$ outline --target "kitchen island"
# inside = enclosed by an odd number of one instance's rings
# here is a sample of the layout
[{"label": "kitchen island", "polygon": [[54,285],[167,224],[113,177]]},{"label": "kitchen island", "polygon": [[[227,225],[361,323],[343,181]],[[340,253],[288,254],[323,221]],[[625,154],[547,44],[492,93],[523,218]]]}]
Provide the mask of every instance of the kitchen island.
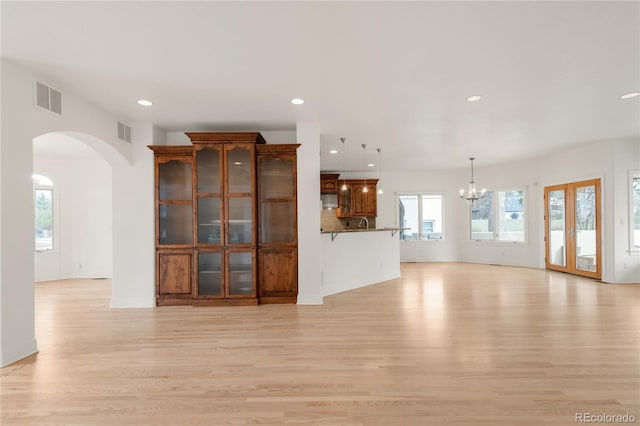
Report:
[{"label": "kitchen island", "polygon": [[330,295],[393,279],[400,277],[399,237],[401,228],[376,228],[374,229],[351,229],[327,231],[322,231],[322,282],[323,296]]}]

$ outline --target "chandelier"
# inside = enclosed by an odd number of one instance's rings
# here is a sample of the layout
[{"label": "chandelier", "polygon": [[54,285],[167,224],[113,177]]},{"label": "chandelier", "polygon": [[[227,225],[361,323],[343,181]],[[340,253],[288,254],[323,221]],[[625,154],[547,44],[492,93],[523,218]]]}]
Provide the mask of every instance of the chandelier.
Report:
[{"label": "chandelier", "polygon": [[460,198],[467,200],[470,206],[474,206],[478,199],[484,195],[487,189],[483,189],[478,193],[474,179],[473,166],[474,157],[469,158],[471,165],[471,178],[468,190],[466,195],[464,189],[460,189]]}]

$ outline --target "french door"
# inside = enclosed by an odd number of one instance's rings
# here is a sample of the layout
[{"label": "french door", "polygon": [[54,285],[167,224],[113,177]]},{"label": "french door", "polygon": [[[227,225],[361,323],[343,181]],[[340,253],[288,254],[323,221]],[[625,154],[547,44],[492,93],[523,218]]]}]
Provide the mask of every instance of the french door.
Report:
[{"label": "french door", "polygon": [[544,192],[545,202],[545,268],[600,279],[602,274],[601,249],[600,179],[583,181],[546,187]]}]

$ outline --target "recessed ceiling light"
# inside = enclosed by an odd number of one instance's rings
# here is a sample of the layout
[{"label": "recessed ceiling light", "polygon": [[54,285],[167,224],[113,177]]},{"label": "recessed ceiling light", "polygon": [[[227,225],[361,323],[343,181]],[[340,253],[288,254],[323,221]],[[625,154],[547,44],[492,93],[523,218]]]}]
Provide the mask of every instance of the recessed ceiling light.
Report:
[{"label": "recessed ceiling light", "polygon": [[368,167],[373,167],[376,165],[374,163],[370,163],[369,162]]},{"label": "recessed ceiling light", "polygon": [[329,153],[332,154],[336,154],[339,152],[336,150],[330,150]]},{"label": "recessed ceiling light", "polygon": [[137,101],[138,104],[144,106],[151,106],[154,104],[151,101],[143,99],[141,99]]},{"label": "recessed ceiling light", "polygon": [[640,96],[640,93],[636,92],[631,92],[633,93],[628,93],[620,96],[620,99],[627,99],[634,98]]},{"label": "recessed ceiling light", "polygon": [[290,102],[295,105],[302,105],[304,102],[304,100],[300,98],[294,98],[293,100],[292,98]]},{"label": "recessed ceiling light", "polygon": [[467,102],[474,102],[478,101],[483,97],[479,95],[472,95],[474,96],[470,96],[467,98],[466,99]]},{"label": "recessed ceiling light", "polygon": [[235,164],[233,165],[242,165],[242,163],[237,161],[233,163]]}]

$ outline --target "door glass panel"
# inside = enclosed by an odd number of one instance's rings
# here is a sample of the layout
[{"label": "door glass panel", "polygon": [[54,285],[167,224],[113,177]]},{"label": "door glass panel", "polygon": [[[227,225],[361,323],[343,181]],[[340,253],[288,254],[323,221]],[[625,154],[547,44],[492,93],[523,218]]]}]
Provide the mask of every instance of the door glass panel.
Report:
[{"label": "door glass panel", "polygon": [[160,237],[159,235],[160,244],[192,244],[192,223],[191,212],[192,208],[191,204],[161,204],[159,207],[159,227]]},{"label": "door glass panel", "polygon": [[203,244],[221,244],[221,202],[219,198],[198,198],[198,243]]},{"label": "door glass panel", "polygon": [[293,203],[289,202],[263,202],[261,205],[261,230],[260,243],[288,242],[292,242],[294,237]]},{"label": "door glass panel", "polygon": [[197,160],[197,193],[220,193],[220,151],[212,148],[205,148],[197,152],[196,156]]},{"label": "door glass panel", "polygon": [[549,218],[548,222],[549,230],[549,263],[555,265],[566,267],[565,215],[565,190],[548,191],[548,210]]},{"label": "door glass panel", "polygon": [[252,197],[230,197],[228,200],[229,218],[228,222],[229,242],[231,244],[247,244],[253,242],[252,233]]},{"label": "door glass panel", "polygon": [[222,253],[199,253],[198,258],[198,295],[209,295],[222,296]]},{"label": "door glass panel", "polygon": [[191,164],[183,161],[176,160],[172,160],[168,162],[159,164],[159,179],[158,183],[159,187],[159,200],[190,200],[192,197],[192,189]]},{"label": "door glass panel", "polygon": [[576,269],[593,272],[597,272],[596,258],[596,188],[594,184],[589,186],[577,187],[575,194],[575,214],[576,262]]},{"label": "door glass panel", "polygon": [[228,193],[248,193],[252,192],[251,183],[251,168],[252,170],[251,154],[249,150],[237,147],[228,152],[227,157],[228,185],[229,183]]},{"label": "door glass panel", "polygon": [[293,195],[293,178],[292,174],[293,166],[292,161],[279,158],[273,158],[261,162],[260,167],[260,197],[264,199],[267,198],[291,198]]},{"label": "door glass panel", "polygon": [[229,252],[229,295],[247,295],[252,294],[253,278],[253,256],[251,252],[245,252],[241,253],[235,252]]}]

